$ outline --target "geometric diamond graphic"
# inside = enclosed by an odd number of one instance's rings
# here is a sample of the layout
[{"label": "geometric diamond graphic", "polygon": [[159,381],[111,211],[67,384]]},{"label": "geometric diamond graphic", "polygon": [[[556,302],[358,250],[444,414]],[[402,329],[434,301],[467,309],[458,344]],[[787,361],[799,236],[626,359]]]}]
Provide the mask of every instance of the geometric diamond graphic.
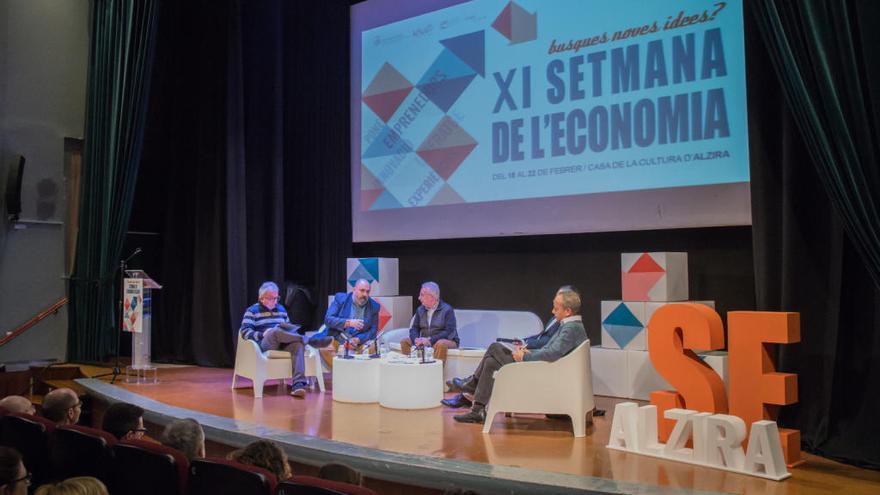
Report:
[{"label": "geometric diamond graphic", "polygon": [[378,333],[381,333],[384,329],[386,325],[392,318],[391,313],[380,303],[379,315],[378,326]]},{"label": "geometric diamond graphic", "polygon": [[622,349],[626,347],[644,328],[642,324],[639,320],[624,303],[620,303],[605,319],[602,323],[602,326],[617,344]]},{"label": "geometric diamond graphic", "polygon": [[434,103],[445,113],[449,110],[476,76],[476,72],[474,68],[454,53],[445,47],[420,79],[416,86]]},{"label": "geometric diamond graphic", "polygon": [[656,285],[659,280],[666,276],[665,272],[640,272],[633,273],[622,273],[622,299],[630,301],[650,301],[649,291]]},{"label": "geometric diamond graphic", "polygon": [[372,174],[366,166],[362,164],[361,169],[361,211],[367,211],[381,194],[384,190],[384,188],[377,178]]},{"label": "geometric diamond graphic", "polygon": [[511,1],[507,5],[496,18],[492,23],[492,27],[498,32],[509,40],[511,45],[537,39],[537,13],[530,14],[519,5]]},{"label": "geometric diamond graphic", "polygon": [[484,47],[485,35],[483,30],[446,39],[440,41],[440,43],[473,69],[477,73],[483,78],[485,75],[485,51]]},{"label": "geometric diamond graphic", "polygon": [[418,148],[417,154],[426,162],[445,180],[449,178],[476,146],[477,142],[449,116],[444,116]]},{"label": "geometric diamond graphic", "polygon": [[353,271],[347,280],[350,286],[354,287],[355,283],[360,279],[366,279],[367,281],[372,283],[375,279],[369,271],[361,264]]},{"label": "geometric diamond graphic", "polygon": [[380,69],[363,94],[363,101],[370,108],[386,123],[393,115],[412,90],[413,86],[404,76],[386,61]]},{"label": "geometric diamond graphic", "polygon": [[665,273],[665,270],[647,253],[643,253],[637,261],[632,266],[627,273],[636,273],[640,272],[644,273],[649,272],[654,273],[658,272]]},{"label": "geometric diamond graphic", "polygon": [[617,325],[603,325],[603,327],[619,347],[621,349],[625,349],[628,344],[643,330],[643,327],[637,327]]},{"label": "geometric diamond graphic", "polygon": [[373,142],[367,145],[366,150],[363,154],[363,158],[376,158],[385,156],[400,155],[413,151],[408,141],[404,139],[396,132],[388,126],[386,124],[377,135]]},{"label": "geometric diamond graphic", "polygon": [[386,209],[392,209],[404,207],[388,190],[384,190],[375,201],[370,208],[370,211]]},{"label": "geometric diamond graphic", "polygon": [[432,206],[439,205],[457,204],[464,203],[464,199],[448,184],[445,184],[435,196],[431,200],[428,204]]},{"label": "geometric diamond graphic", "polygon": [[624,326],[632,326],[640,328],[643,328],[642,323],[630,310],[625,303],[621,303],[603,320],[603,324],[608,324]]}]

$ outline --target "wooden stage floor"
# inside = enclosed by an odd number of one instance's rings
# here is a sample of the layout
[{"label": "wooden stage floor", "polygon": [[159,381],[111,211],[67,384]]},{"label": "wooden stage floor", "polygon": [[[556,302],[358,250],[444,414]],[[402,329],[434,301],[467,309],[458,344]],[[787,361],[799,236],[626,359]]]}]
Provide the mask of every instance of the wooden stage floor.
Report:
[{"label": "wooden stage floor", "polygon": [[840,493],[855,494],[880,494],[880,472],[861,469],[806,454],[806,462],[792,471],[791,479],[779,482],[610,450],[606,449],[614,404],[622,400],[596,397],[597,407],[607,410],[607,417],[596,417],[585,438],[573,438],[569,421],[546,419],[542,416],[518,415],[509,419],[499,414],[490,436],[482,434],[481,425],[458,424],[451,417],[459,411],[439,407],[426,410],[395,410],[383,408],[376,404],[346,404],[333,401],[329,376],[327,392],[310,391],[304,399],[295,399],[274,385],[266,386],[263,399],[253,399],[252,388],[230,389],[232,370],[194,367],[160,368],[161,383],[154,385],[117,384],[134,393],[174,406],[366,447],[396,452],[597,477],[645,485],[643,492],[652,492],[651,486],[715,492],[791,495]]}]

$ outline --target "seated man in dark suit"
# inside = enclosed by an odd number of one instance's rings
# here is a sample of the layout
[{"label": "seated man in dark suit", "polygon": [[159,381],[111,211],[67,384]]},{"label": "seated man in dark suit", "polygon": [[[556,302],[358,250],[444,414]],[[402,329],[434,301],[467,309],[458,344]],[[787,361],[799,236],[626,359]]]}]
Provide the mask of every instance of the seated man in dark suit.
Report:
[{"label": "seated man in dark suit", "polygon": [[325,330],[311,337],[310,342],[323,341],[325,336],[333,338],[320,349],[323,361],[332,368],[332,360],[342,342],[348,341],[354,346],[357,353],[363,351],[365,344],[369,346],[368,352],[374,351],[378,328],[378,324],[380,305],[370,297],[371,283],[365,279],[357,280],[351,293],[337,293],[325,314]]},{"label": "seated man in dark suit", "polygon": [[[531,351],[542,348],[547,344],[556,333],[560,327],[560,323],[555,317],[551,317],[546,324],[543,330],[539,333],[522,339],[522,346]],[[440,402],[445,406],[455,408],[468,408],[472,407],[472,394],[463,392],[450,399],[444,399]],[[462,385],[472,377],[465,378],[454,378],[445,382],[450,390],[461,389]],[[574,292],[579,294],[576,288],[570,285],[564,285],[557,290],[557,294],[565,292]],[[482,371],[479,365],[473,374],[478,377]]]},{"label": "seated man in dark suit", "polygon": [[417,309],[412,321],[409,336],[401,341],[401,350],[404,355],[410,355],[413,346],[433,347],[434,358],[445,362],[448,348],[458,348],[459,341],[454,310],[450,305],[440,299],[440,288],[435,282],[424,282],[421,287],[419,300],[422,304]]},{"label": "seated man in dark suit", "polygon": [[579,314],[581,304],[580,297],[576,292],[558,292],[553,301],[553,315],[560,324],[559,328],[549,341],[542,348],[533,350],[525,347],[519,347],[512,351],[508,347],[496,342],[489,346],[478,368],[479,372],[468,379],[458,381],[460,391],[473,394],[474,398],[471,410],[467,413],[454,416],[455,421],[467,423],[483,423],[486,418],[485,408],[490,399],[495,380],[494,375],[502,366],[515,362],[528,361],[544,361],[553,362],[571,352],[587,339],[586,333]]}]

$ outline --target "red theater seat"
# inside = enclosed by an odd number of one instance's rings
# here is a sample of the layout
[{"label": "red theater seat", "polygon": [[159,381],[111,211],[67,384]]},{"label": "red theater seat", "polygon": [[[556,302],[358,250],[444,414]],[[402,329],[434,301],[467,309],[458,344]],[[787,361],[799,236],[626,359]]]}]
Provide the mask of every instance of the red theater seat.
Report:
[{"label": "red theater seat", "polygon": [[77,425],[65,425],[56,427],[52,437],[50,457],[51,474],[53,479],[60,480],[78,476],[91,476],[99,479],[109,485],[112,466],[112,448],[117,439],[111,434],[101,430]]},{"label": "red theater seat", "polygon": [[238,495],[242,494],[255,495],[275,495],[277,480],[275,475],[264,469],[231,461],[216,458],[193,460],[190,465],[190,495]]},{"label": "red theater seat", "polygon": [[375,491],[361,486],[318,478],[310,476],[294,476],[290,480],[279,483],[277,495],[377,495]]},{"label": "red theater seat", "polygon": [[126,440],[116,444],[113,448],[114,458],[114,472],[112,478],[112,493],[135,495],[151,495],[155,494],[172,495],[186,495],[189,476],[189,461],[183,453],[176,449],[152,442],[141,440]]},{"label": "red theater seat", "polygon": [[54,429],[54,423],[44,418],[26,414],[8,413],[0,419],[0,444],[14,448],[22,454],[24,463],[33,476],[33,485],[36,486],[49,480],[49,438]]}]

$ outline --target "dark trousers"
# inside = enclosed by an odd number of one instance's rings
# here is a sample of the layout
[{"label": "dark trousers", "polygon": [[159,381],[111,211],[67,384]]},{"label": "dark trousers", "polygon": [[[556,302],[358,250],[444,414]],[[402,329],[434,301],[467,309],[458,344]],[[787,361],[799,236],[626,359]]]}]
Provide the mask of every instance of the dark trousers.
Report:
[{"label": "dark trousers", "polygon": [[476,389],[474,395],[474,402],[485,406],[488,402],[491,396],[494,383],[494,373],[503,366],[515,361],[512,356],[512,352],[508,348],[501,344],[496,342],[491,344],[484,355],[474,374],[474,378],[476,381]]}]

